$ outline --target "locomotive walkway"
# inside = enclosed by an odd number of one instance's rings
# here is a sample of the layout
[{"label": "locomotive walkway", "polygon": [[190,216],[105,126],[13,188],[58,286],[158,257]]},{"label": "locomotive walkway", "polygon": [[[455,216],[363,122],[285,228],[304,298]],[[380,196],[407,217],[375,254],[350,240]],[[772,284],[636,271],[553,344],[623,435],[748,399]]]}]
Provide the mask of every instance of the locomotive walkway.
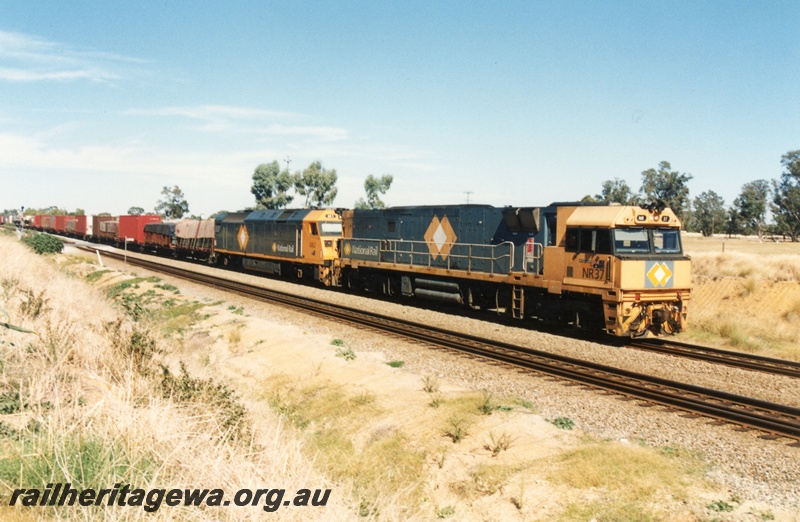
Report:
[{"label": "locomotive walkway", "polygon": [[[334,305],[219,277],[202,274],[128,255],[127,263],[250,297],[287,306],[326,318],[442,348],[450,349],[534,371],[642,401],[647,405],[658,404],[699,416],[709,417],[739,429],[756,429],[765,433],[762,438],[793,439],[792,445],[800,447],[800,408],[771,402],[641,374],[599,364],[420,324],[362,310]],[[765,359],[731,351],[748,364],[745,368],[787,375],[784,371],[774,371],[777,365]],[[122,254],[101,250],[103,255],[123,259]],[[656,349],[661,344],[665,346],[675,344],[658,342],[645,349]],[[732,360],[724,364],[739,365]],[[715,357],[724,357],[721,352]]]}]

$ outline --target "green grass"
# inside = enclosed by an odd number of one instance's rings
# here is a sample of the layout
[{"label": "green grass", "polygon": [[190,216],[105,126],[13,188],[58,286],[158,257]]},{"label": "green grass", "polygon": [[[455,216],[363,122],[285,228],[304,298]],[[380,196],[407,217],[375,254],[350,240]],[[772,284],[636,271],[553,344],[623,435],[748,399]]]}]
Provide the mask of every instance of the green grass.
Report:
[{"label": "green grass", "polygon": [[357,357],[353,349],[350,347],[342,348],[344,347],[338,347],[335,353],[336,356],[344,359],[347,361],[352,361]]},{"label": "green grass", "polygon": [[180,290],[175,286],[167,283],[162,283],[164,284],[156,284],[155,287],[167,291],[172,292],[175,294],[180,294]]},{"label": "green grass", "polygon": [[555,426],[561,429],[568,430],[572,430],[574,427],[574,421],[567,417],[558,417],[551,421]]},{"label": "green grass", "polygon": [[106,269],[104,270],[97,270],[90,273],[85,276],[85,280],[90,283],[95,283],[106,274],[111,273],[111,270]]},{"label": "green grass", "polygon": [[[0,460],[0,489],[4,498],[8,498],[13,488],[42,488],[47,484],[68,483],[77,490],[111,488],[116,484],[146,485],[152,481],[162,464],[161,460],[154,454],[131,446],[119,438],[102,438],[93,434],[79,433],[66,434],[43,431],[38,433],[30,430],[23,430],[16,439],[3,441],[4,458]],[[35,518],[46,518],[71,519],[75,514],[75,506],[37,508]],[[81,510],[97,511],[96,518],[101,519],[104,507],[81,507]]]},{"label": "green grass", "polygon": [[109,298],[114,298],[118,296],[130,288],[138,288],[138,283],[146,281],[145,278],[136,277],[118,283],[112,286],[106,290],[106,293]]}]

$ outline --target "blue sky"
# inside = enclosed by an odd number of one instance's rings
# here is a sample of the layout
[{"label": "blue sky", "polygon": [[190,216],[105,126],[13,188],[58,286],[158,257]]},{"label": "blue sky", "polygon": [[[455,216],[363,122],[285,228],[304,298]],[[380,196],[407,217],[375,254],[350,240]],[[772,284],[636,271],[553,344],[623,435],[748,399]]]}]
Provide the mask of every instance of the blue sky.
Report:
[{"label": "blue sky", "polygon": [[317,159],[339,174],[337,206],[350,207],[362,194],[366,175],[393,174],[395,182],[384,199],[391,205],[463,203],[469,201],[499,205],[543,205],[598,193],[604,180],[620,177],[638,190],[642,172],[667,159],[675,170],[692,174],[691,197],[712,189],[730,203],[747,181],[779,178],[781,154],[800,148],[800,8],[798,1],[630,2],[476,2],[460,1],[214,2],[20,1],[0,0],[0,208],[56,206],[124,214],[131,205],[153,210],[164,185],[180,185],[194,214],[251,207],[251,176],[258,163],[278,160],[298,171]]}]

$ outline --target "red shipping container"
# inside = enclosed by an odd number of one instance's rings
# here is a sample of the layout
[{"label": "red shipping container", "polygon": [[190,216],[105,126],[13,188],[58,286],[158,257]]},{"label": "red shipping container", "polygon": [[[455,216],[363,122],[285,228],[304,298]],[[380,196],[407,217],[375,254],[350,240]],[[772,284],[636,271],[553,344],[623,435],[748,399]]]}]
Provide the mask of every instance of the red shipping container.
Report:
[{"label": "red shipping container", "polygon": [[56,216],[44,216],[43,219],[43,228],[48,231],[55,231],[56,221]]},{"label": "red shipping container", "polygon": [[34,218],[33,227],[37,229],[40,229],[42,225],[42,216],[40,215],[35,215]]},{"label": "red shipping container", "polygon": [[148,223],[157,223],[161,222],[161,216],[155,215],[126,215],[124,216],[119,216],[118,241],[123,241],[126,237],[135,243],[140,244],[144,244],[144,225]]},{"label": "red shipping container", "polygon": [[73,218],[75,221],[73,233],[79,237],[90,236],[92,235],[92,221],[91,216],[81,215],[83,216],[76,216]]},{"label": "red shipping container", "polygon": [[59,216],[55,216],[55,228],[56,232],[62,232],[62,233],[66,231],[66,221],[68,217],[69,216],[63,215],[57,215]]}]

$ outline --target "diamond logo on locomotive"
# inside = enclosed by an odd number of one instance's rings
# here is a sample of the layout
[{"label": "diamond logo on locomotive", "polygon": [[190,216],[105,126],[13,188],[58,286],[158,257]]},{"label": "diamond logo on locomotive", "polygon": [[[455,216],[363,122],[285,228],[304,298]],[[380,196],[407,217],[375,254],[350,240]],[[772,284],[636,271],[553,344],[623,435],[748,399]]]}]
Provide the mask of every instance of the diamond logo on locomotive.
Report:
[{"label": "diamond logo on locomotive", "polygon": [[449,219],[445,216],[440,220],[435,214],[424,236],[424,238],[434,259],[439,256],[444,260],[447,258],[453,245],[456,241],[457,237],[450,223]]},{"label": "diamond logo on locomotive", "polygon": [[237,235],[237,238],[240,249],[244,251],[249,240],[249,236],[245,225],[240,225]]},{"label": "diamond logo on locomotive", "polygon": [[645,288],[656,288],[660,287],[667,288],[672,288],[672,276],[674,272],[674,267],[673,262],[660,262],[656,261],[646,263],[646,275]]}]

